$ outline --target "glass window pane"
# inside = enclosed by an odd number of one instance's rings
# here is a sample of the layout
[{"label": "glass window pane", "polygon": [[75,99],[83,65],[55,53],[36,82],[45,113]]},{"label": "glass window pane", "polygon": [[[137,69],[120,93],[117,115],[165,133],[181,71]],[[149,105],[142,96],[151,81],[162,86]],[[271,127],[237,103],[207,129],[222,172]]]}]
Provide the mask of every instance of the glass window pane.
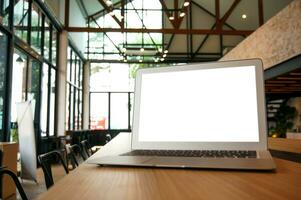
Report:
[{"label": "glass window pane", "polygon": [[41,88],[42,92],[41,101],[41,115],[40,119],[41,132],[42,136],[46,136],[47,128],[47,120],[48,114],[47,116],[48,110],[48,74],[49,68],[47,64],[43,64],[42,75],[42,84]]},{"label": "glass window pane", "polygon": [[80,129],[84,128],[82,126],[82,105],[83,107],[82,102],[82,90],[79,90],[79,106],[78,104],[79,108],[79,115],[78,119],[79,129]]},{"label": "glass window pane", "polygon": [[31,46],[39,53],[41,53],[41,42],[42,24],[42,14],[38,8],[38,7],[33,4],[32,6],[31,19]]},{"label": "glass window pane", "polygon": [[79,73],[79,88],[82,88],[83,80],[83,65],[81,61],[79,63],[80,72]]},{"label": "glass window pane", "polygon": [[70,130],[69,118],[70,112],[69,112],[70,110],[70,106],[69,108],[70,104],[69,98],[70,92],[69,93],[70,89],[70,84],[67,83],[66,99],[66,130]]},{"label": "glass window pane", "polygon": [[7,36],[5,35],[0,31],[0,53],[1,51],[0,58],[0,141],[4,140],[3,139],[3,111],[4,107],[5,89],[5,84],[6,78],[5,80],[6,75],[7,51]]},{"label": "glass window pane", "polygon": [[0,0],[0,25],[2,25],[6,27],[8,27],[8,23],[9,9],[9,0]]},{"label": "glass window pane", "polygon": [[68,47],[67,54],[67,81],[69,81],[70,83],[71,79],[71,75],[70,77],[71,69],[71,51],[70,47]]},{"label": "glass window pane", "polygon": [[111,119],[110,123],[111,129],[128,129],[128,94],[126,93],[112,93],[111,96]]},{"label": "glass window pane", "polygon": [[52,56],[52,64],[56,66],[57,58],[57,32],[53,27],[52,38],[52,50],[51,48]]},{"label": "glass window pane", "polygon": [[108,94],[106,93],[91,93],[90,98],[90,129],[108,129]]},{"label": "glass window pane", "polygon": [[69,123],[70,125],[69,130],[73,130],[74,128],[74,88],[75,87],[71,86],[70,93],[70,103],[69,101],[70,107],[70,114],[69,119],[70,119]]},{"label": "glass window pane", "polygon": [[74,51],[72,51],[72,59],[71,74],[71,83],[73,83],[73,85],[76,81],[75,82],[76,76],[76,53],[75,55]]},{"label": "glass window pane", "polygon": [[74,79],[75,77],[73,84],[77,86],[78,86],[79,72],[79,61],[77,56],[75,56],[75,75]]},{"label": "glass window pane", "polygon": [[132,129],[133,117],[133,113],[134,99],[134,93],[131,93],[130,96],[130,129]]},{"label": "glass window pane", "polygon": [[77,88],[74,88],[74,104],[75,102],[74,107],[74,128],[75,130],[78,129],[78,92]]},{"label": "glass window pane", "polygon": [[55,85],[56,77],[56,70],[52,68],[51,69],[51,77],[50,84],[51,82],[50,89],[50,100],[49,120],[49,136],[53,136],[54,134],[55,116],[55,102],[56,84]]},{"label": "glass window pane", "polygon": [[50,44],[50,28],[49,21],[47,20],[45,20],[44,27],[45,25],[44,38],[44,58],[47,60],[49,60],[49,56],[50,48],[49,50]]},{"label": "glass window pane", "polygon": [[15,0],[14,3],[14,23],[15,35],[16,35],[21,39],[26,42],[27,42],[27,38],[28,30],[27,32],[28,20],[28,9],[29,5],[28,1],[24,0]]},{"label": "glass window pane", "polygon": [[27,88],[27,100],[30,100],[31,102],[32,107],[34,116],[34,124],[35,132],[38,133],[39,129],[39,118],[38,118],[40,110],[39,110],[37,106],[39,105],[40,97],[40,84],[39,80],[40,72],[40,64],[38,61],[34,60],[33,59],[30,66],[29,64],[28,75],[27,81],[28,79]]},{"label": "glass window pane", "polygon": [[27,60],[27,56],[18,50],[16,48],[13,57],[13,65],[12,82],[12,86],[11,107],[11,122],[17,122],[17,107],[16,103],[21,102],[25,100],[26,84],[26,72]]}]

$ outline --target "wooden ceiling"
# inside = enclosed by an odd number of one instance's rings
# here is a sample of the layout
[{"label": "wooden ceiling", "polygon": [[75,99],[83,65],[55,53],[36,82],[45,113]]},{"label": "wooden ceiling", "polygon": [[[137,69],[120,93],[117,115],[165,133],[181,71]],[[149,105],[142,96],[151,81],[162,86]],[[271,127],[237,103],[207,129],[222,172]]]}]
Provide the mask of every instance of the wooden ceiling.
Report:
[{"label": "wooden ceiling", "polygon": [[267,95],[271,94],[280,94],[284,95],[286,94],[288,95],[301,96],[301,69],[299,69],[283,74],[271,79],[265,80],[265,91]]}]

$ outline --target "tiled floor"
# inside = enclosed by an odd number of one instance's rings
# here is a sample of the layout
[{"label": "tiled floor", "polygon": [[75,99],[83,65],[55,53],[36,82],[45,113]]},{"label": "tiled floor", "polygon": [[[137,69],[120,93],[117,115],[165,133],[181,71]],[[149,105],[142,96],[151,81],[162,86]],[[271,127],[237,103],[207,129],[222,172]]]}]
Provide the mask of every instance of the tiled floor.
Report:
[{"label": "tiled floor", "polygon": [[[21,183],[26,194],[29,200],[34,200],[38,199],[38,196],[47,191],[46,184],[45,186],[44,174],[42,170],[42,168],[38,168],[37,171],[37,182],[30,180],[21,180]],[[64,170],[63,166],[58,164],[59,165],[56,165],[52,166],[52,172],[54,180],[54,184],[55,183],[67,175]],[[13,197],[6,200],[13,200],[18,199],[16,200],[21,200],[21,198],[19,194],[17,194],[17,197]],[[69,169],[69,173],[72,173],[72,167],[70,164]],[[84,162],[80,159],[76,159],[79,160],[77,161],[81,163]]]},{"label": "tiled floor", "polygon": [[[40,194],[47,191],[44,179],[44,175],[42,170],[43,169],[39,168],[37,170],[37,182],[32,181],[28,180],[21,180],[21,183],[28,198],[28,199],[33,200],[37,199]],[[59,181],[59,180],[65,176],[66,176],[66,174],[62,166],[58,165],[57,165],[53,167],[52,170],[54,181],[55,182]],[[17,194],[17,199],[21,199],[22,198],[18,195]]]},{"label": "tiled floor", "polygon": [[[44,192],[47,191],[45,183],[44,176],[43,172],[41,168],[38,168],[37,171],[37,182],[25,180],[24,179],[22,185],[28,197],[28,198],[32,200],[37,199],[38,196]],[[65,176],[66,176],[66,174],[62,166],[59,165],[52,167],[53,173],[54,182],[56,182]]]}]

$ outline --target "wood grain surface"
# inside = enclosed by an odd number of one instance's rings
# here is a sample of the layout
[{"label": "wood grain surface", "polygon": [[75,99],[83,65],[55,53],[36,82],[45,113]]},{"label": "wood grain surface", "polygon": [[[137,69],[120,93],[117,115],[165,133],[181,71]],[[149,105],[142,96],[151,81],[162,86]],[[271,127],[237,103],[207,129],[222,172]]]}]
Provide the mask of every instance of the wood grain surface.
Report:
[{"label": "wood grain surface", "polygon": [[[87,199],[91,200],[96,199],[122,199],[137,200],[148,199],[152,200],[163,199],[170,199],[174,200],[183,199],[229,199],[234,200],[260,199],[264,200],[271,199],[275,200],[280,199],[301,199],[301,164],[279,159],[275,159],[277,166],[277,170],[273,172],[211,170],[151,168],[125,167],[102,167],[84,163],[79,167],[57,183],[45,193],[40,196],[40,199]],[[120,144],[127,138],[121,135],[115,138],[107,147],[114,146],[116,149],[116,144]],[[102,151],[95,153],[99,155]],[[111,148],[105,148],[106,151]]]},{"label": "wood grain surface", "polygon": [[268,148],[270,149],[282,151],[292,152],[296,153],[300,153],[301,155],[301,141],[300,139],[296,139],[278,138],[268,138]]}]

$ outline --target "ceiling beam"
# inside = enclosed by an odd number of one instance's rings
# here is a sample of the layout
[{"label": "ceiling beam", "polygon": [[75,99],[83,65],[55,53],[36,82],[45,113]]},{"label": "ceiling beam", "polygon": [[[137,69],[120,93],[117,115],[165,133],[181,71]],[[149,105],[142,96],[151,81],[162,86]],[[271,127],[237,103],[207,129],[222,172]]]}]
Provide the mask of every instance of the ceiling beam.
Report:
[{"label": "ceiling beam", "polygon": [[125,22],[125,0],[121,0],[121,18],[122,16],[121,22],[122,24],[121,28],[124,28]]},{"label": "ceiling beam", "polygon": [[[179,29],[181,25],[184,18],[186,15],[187,17],[187,14],[188,6],[185,7],[183,4],[181,10],[180,14],[182,12],[185,13],[185,16],[182,16],[184,17],[179,16],[179,14],[175,15],[177,16],[175,23],[175,28],[178,29]],[[191,3],[191,0],[187,0],[185,1]],[[176,8],[175,8],[176,10],[178,9]]]},{"label": "ceiling beam", "polygon": [[[88,18],[94,17],[96,19],[104,15],[106,11],[105,9],[98,11],[88,16]],[[121,6],[122,8],[122,2],[125,6],[125,3],[127,3],[133,0],[122,0],[120,1],[119,1],[113,4],[113,7],[117,7]]]},{"label": "ceiling beam", "polygon": [[263,0],[258,0],[258,6],[259,20],[259,24],[260,26],[263,25],[264,21],[263,12]]},{"label": "ceiling beam", "polygon": [[[196,51],[192,54],[192,58],[196,57],[195,56],[203,46],[206,42],[208,39],[210,35],[208,34],[207,34],[198,47]],[[211,28],[210,30],[214,30],[214,29],[216,25],[215,23]]]},{"label": "ceiling beam", "polygon": [[[214,17],[216,17],[215,14],[212,13],[208,10],[199,4],[193,1],[192,0],[192,4],[193,4],[198,7],[198,8],[202,10],[212,17],[216,18]],[[224,25],[233,30],[236,30],[234,27],[227,23],[224,23]]]},{"label": "ceiling beam", "polygon": [[165,14],[166,14],[167,17],[169,21],[175,29],[176,25],[175,27],[175,21],[176,13],[174,13],[174,20],[170,20],[170,18],[171,14],[169,12],[166,4],[164,0],[159,0],[161,4]]},{"label": "ceiling beam", "polygon": [[222,28],[220,21],[220,2],[219,0],[215,0],[215,12],[216,24],[216,28],[219,30],[223,29]]},{"label": "ceiling beam", "polygon": [[[222,18],[221,20],[217,20],[220,18],[219,10],[220,8],[219,1],[217,1],[215,2],[219,5],[216,6],[216,23],[214,23],[210,30],[214,30],[215,26],[217,30],[221,30],[223,25],[227,19],[233,11],[233,10],[240,1],[241,0],[236,0]],[[208,39],[210,35],[208,33],[205,38],[202,41],[197,49],[193,55],[194,58],[194,56],[203,46]]]},{"label": "ceiling beam", "polygon": [[119,28],[95,28],[89,27],[91,28],[85,27],[69,27],[66,29],[70,32],[118,32],[139,33],[155,33],[174,34],[172,33],[179,34],[196,34],[203,35],[207,34],[218,35],[249,35],[254,32],[252,31],[254,30],[220,30],[200,29],[171,29],[167,28],[159,29],[151,29],[131,28],[123,28],[125,29]]},{"label": "ceiling beam", "polygon": [[69,18],[70,4],[70,0],[65,0],[65,17],[64,15],[65,27],[68,28],[69,26]]},{"label": "ceiling beam", "polygon": [[[107,12],[108,13],[112,11],[110,7],[102,0],[98,0],[99,3],[104,7]],[[118,23],[120,27],[123,27],[122,22],[114,15],[111,17]]]},{"label": "ceiling beam", "polygon": [[232,13],[235,8],[240,2],[242,0],[235,0],[229,9],[225,14],[220,21],[220,27],[224,26],[223,25]]}]

